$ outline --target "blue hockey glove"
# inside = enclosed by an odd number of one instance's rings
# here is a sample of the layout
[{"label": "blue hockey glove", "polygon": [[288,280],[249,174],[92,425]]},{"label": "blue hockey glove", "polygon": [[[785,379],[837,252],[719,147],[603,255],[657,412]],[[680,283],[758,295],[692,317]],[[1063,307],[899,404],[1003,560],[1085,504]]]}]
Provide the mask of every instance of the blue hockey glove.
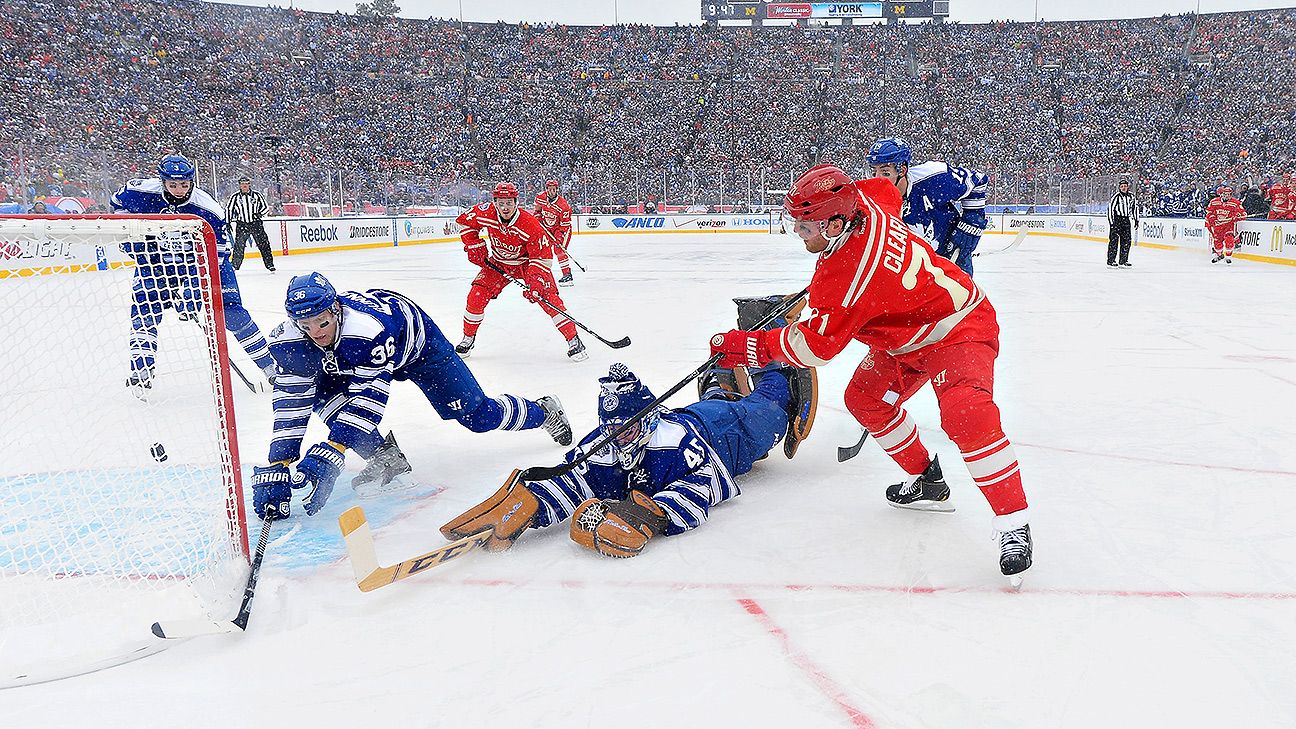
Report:
[{"label": "blue hockey glove", "polygon": [[268,510],[272,515],[273,520],[289,518],[291,497],[290,474],[287,465],[277,464],[264,467],[258,466],[254,467],[252,481],[254,510],[258,518],[264,519]]},{"label": "blue hockey glove", "polygon": [[313,516],[326,504],[345,461],[344,455],[335,448],[326,443],[320,443],[308,449],[305,456],[296,466],[297,473],[293,476],[292,485],[294,489],[309,489],[303,501],[303,505],[308,515]]}]

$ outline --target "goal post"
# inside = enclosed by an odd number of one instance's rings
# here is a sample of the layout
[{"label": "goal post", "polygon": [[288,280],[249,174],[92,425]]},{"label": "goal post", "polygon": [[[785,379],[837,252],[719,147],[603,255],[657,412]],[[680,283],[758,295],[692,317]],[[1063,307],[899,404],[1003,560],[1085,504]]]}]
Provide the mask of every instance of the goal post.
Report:
[{"label": "goal post", "polygon": [[227,619],[237,607],[248,568],[247,534],[215,234],[199,217],[180,215],[0,216],[0,399],[5,408],[0,424],[0,618],[0,688],[62,678],[126,662],[166,646],[149,628],[158,619]]}]

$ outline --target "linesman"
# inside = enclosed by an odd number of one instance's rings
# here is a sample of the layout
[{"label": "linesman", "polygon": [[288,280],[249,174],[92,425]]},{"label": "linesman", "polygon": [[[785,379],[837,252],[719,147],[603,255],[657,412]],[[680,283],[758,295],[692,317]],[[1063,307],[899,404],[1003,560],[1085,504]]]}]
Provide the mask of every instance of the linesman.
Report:
[{"label": "linesman", "polygon": [[1134,196],[1130,191],[1130,181],[1122,178],[1119,183],[1119,191],[1113,195],[1109,205],[1109,244],[1107,252],[1107,266],[1112,267],[1132,267],[1128,260],[1132,241],[1132,236],[1137,227],[1137,204]]},{"label": "linesman", "polygon": [[238,270],[243,262],[246,243],[249,236],[254,239],[262,257],[266,269],[271,272],[276,271],[268,236],[264,227],[263,218],[267,211],[268,206],[263,195],[251,189],[251,180],[244,175],[238,179],[239,191],[230,196],[226,204],[227,220],[236,227],[231,260],[233,268]]}]

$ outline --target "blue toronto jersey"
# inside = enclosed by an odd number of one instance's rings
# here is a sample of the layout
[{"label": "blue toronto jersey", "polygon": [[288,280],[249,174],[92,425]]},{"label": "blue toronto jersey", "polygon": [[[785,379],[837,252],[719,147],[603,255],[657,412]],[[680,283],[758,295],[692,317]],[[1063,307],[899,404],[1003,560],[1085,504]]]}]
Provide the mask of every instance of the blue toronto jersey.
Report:
[{"label": "blue toronto jersey", "polygon": [[328,440],[352,448],[375,434],[384,414],[392,380],[407,380],[407,370],[423,360],[435,361],[447,358],[452,350],[427,313],[406,297],[390,290],[372,289],[365,292],[343,292],[336,297],[341,309],[338,341],[327,350],[318,346],[290,320],[279,324],[270,334],[270,350],[278,367],[273,397],[274,422],[269,462],[297,460],[312,410],[318,405],[321,416],[331,422]]},{"label": "blue toronto jersey", "polygon": [[[111,205],[114,211],[138,214],[192,214],[204,219],[214,230],[219,263],[227,260],[231,251],[223,208],[209,195],[195,186],[186,202],[177,206],[170,204],[163,195],[163,184],[160,178],[129,180],[111,199]],[[187,251],[171,250],[177,246],[166,241],[149,241],[122,245],[125,252],[136,258],[138,263],[183,263],[174,257],[178,253],[192,254],[192,247]],[[163,258],[141,261],[141,256],[162,256]]]},{"label": "blue toronto jersey", "polygon": [[985,206],[988,178],[984,173],[963,167],[954,167],[944,162],[930,161],[908,168],[909,188],[903,211],[903,220],[928,240],[947,258],[955,247],[971,252],[968,242],[973,247],[986,227]]},{"label": "blue toronto jersey", "polygon": [[[612,448],[605,447],[567,474],[551,480],[530,482],[526,485],[542,503],[533,526],[546,527],[570,517],[580,503],[587,498],[625,499],[632,489],[649,495],[665,512],[670,522],[664,534],[673,535],[695,528],[706,522],[711,507],[739,495],[740,490],[720,457],[702,435],[694,418],[680,411],[663,411],[639,465],[628,471],[620,465]],[[601,434],[596,428],[565,456],[568,463],[588,450]]]}]

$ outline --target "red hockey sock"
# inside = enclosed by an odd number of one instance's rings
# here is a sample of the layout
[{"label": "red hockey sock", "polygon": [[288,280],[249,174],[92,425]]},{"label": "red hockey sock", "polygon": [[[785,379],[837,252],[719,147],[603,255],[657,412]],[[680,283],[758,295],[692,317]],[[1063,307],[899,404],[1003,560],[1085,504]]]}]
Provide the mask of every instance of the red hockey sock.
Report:
[{"label": "red hockey sock", "polygon": [[1012,444],[1001,432],[985,446],[960,451],[965,463],[975,483],[981,490],[996,515],[1008,514],[1027,508],[1027,502],[1021,480],[1019,465]]},{"label": "red hockey sock", "polygon": [[872,434],[875,440],[883,449],[908,475],[914,476],[922,474],[931,462],[930,454],[922,443],[915,424],[905,409],[898,408],[891,420],[879,426],[861,422]]}]

